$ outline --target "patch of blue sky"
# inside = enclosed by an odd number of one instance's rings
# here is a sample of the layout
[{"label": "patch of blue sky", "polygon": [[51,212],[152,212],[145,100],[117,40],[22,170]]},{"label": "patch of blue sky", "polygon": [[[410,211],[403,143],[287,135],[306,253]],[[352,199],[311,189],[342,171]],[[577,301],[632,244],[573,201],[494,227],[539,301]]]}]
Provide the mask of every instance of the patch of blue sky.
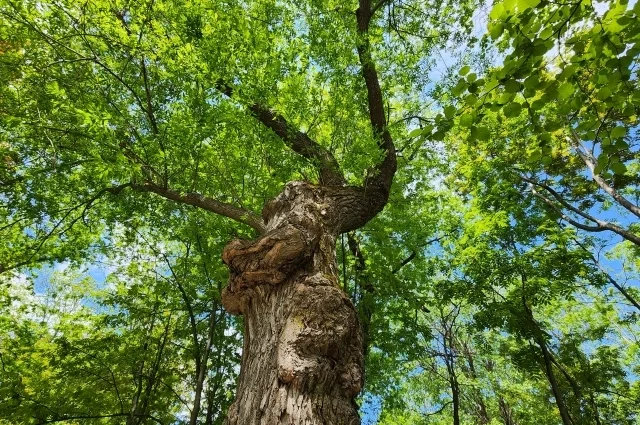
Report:
[{"label": "patch of blue sky", "polygon": [[378,395],[370,393],[365,393],[362,397],[362,403],[360,407],[360,411],[362,423],[362,425],[374,425],[378,423],[382,410],[382,397]]}]

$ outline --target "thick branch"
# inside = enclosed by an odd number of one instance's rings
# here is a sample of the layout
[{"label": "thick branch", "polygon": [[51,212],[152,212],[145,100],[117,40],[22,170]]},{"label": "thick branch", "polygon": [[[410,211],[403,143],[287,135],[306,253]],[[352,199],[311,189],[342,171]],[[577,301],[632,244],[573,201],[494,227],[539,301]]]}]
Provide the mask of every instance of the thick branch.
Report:
[{"label": "thick branch", "polygon": [[531,188],[533,195],[544,201],[547,204],[563,219],[568,222],[572,225],[579,229],[591,232],[601,232],[607,230],[603,228],[598,226],[591,226],[583,224],[573,219],[569,216],[564,213],[554,202],[540,193],[533,187]]},{"label": "thick branch", "polygon": [[397,167],[396,152],[392,137],[388,130],[383,101],[382,93],[377,73],[371,52],[371,47],[368,34],[370,22],[374,11],[370,0],[360,0],[358,9],[356,13],[359,39],[357,49],[364,79],[367,89],[369,116],[374,135],[378,141],[378,146],[385,151],[385,158],[376,168],[375,172],[368,176],[365,183],[366,187],[382,191],[386,202]]},{"label": "thick branch", "polygon": [[371,14],[372,16],[380,9],[390,2],[390,0],[379,0],[371,9]]},{"label": "thick branch", "polygon": [[[568,202],[556,191],[548,185],[538,182],[525,176],[519,175],[520,179],[530,184],[533,194],[553,208],[563,219],[579,229],[591,232],[599,232],[607,230],[612,231],[627,240],[639,246],[640,246],[640,237],[629,231],[615,224],[594,217],[580,210]],[[535,190],[534,186],[540,187],[549,193],[564,207],[576,214],[597,225],[591,226],[580,223],[562,212],[562,210],[552,201]]]},{"label": "thick branch", "polygon": [[197,193],[181,193],[171,189],[162,187],[152,182],[146,182],[143,184],[131,184],[132,189],[142,192],[151,192],[170,200],[198,207],[226,217],[247,225],[255,229],[261,234],[265,233],[266,229],[262,219],[253,213],[244,209],[230,204],[224,203]]},{"label": "thick branch", "polygon": [[599,175],[595,171],[595,163],[596,161],[591,152],[582,150],[582,145],[580,144],[578,136],[573,131],[572,134],[574,136],[570,139],[573,146],[577,153],[584,162],[591,173],[593,179],[598,185],[601,188],[615,200],[619,204],[638,217],[640,217],[640,208],[619,193],[612,187]]},{"label": "thick branch", "polygon": [[[285,118],[271,110],[265,106],[257,103],[254,103],[247,108],[260,122],[279,136],[287,146],[295,152],[314,163],[319,171],[321,184],[329,186],[341,186],[346,184],[338,163],[333,154],[308,136],[306,133],[300,131],[292,126]],[[219,81],[216,86],[218,90],[230,98],[234,97],[234,89],[223,81]]]}]

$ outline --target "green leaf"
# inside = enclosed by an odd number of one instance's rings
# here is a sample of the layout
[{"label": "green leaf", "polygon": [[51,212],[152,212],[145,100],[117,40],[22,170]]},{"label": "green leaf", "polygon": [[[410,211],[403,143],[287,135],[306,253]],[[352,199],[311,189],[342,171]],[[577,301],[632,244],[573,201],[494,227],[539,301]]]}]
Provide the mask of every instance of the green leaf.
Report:
[{"label": "green leaf", "polygon": [[504,25],[500,22],[495,22],[490,25],[489,30],[490,35],[492,39],[497,40],[502,34],[504,30]]},{"label": "green leaf", "polygon": [[535,7],[539,4],[541,0],[517,0],[517,5],[520,12],[524,11],[530,8],[534,8]]},{"label": "green leaf", "polygon": [[536,89],[540,83],[538,74],[534,74],[526,78],[523,84],[525,88],[532,89]]},{"label": "green leaf", "polygon": [[545,39],[545,40],[549,38],[553,35],[554,31],[553,28],[549,27],[547,27],[542,30],[539,36],[541,39]]},{"label": "green leaf", "polygon": [[503,104],[505,104],[511,101],[514,97],[514,93],[503,93],[499,96],[498,101],[498,103]]},{"label": "green leaf", "polygon": [[610,135],[611,138],[623,138],[626,134],[626,127],[622,126],[618,126],[611,130]]},{"label": "green leaf", "polygon": [[465,113],[460,116],[459,123],[462,127],[471,127],[473,124],[475,120],[472,114]]},{"label": "green leaf", "polygon": [[503,108],[503,112],[505,116],[510,118],[518,116],[521,113],[522,107],[521,103],[513,102],[508,104]]},{"label": "green leaf", "polygon": [[620,162],[614,162],[610,164],[610,169],[617,175],[622,175],[626,173],[627,169],[626,165],[624,163]]},{"label": "green leaf", "polygon": [[555,121],[555,120],[550,119],[545,122],[544,127],[545,130],[551,132],[555,131],[561,128],[562,128],[563,124],[559,121]]},{"label": "green leaf", "polygon": [[491,92],[494,89],[500,85],[499,81],[497,79],[493,78],[487,82],[484,88],[484,92],[487,93]]},{"label": "green leaf", "polygon": [[411,131],[408,136],[412,138],[415,137],[417,137],[423,134],[423,129],[421,128],[416,128]]},{"label": "green leaf", "polygon": [[456,111],[457,111],[455,107],[451,105],[449,105],[445,107],[444,110],[445,117],[449,119],[453,117],[456,113]]},{"label": "green leaf", "polygon": [[596,97],[601,100],[605,100],[611,97],[612,91],[608,87],[604,87],[598,91]]},{"label": "green leaf", "polygon": [[480,127],[476,127],[476,136],[478,140],[485,141],[489,139],[491,135],[491,133],[488,127],[484,126],[478,126]]},{"label": "green leaf", "polygon": [[489,14],[489,18],[493,20],[500,19],[504,18],[506,16],[504,4],[501,2],[495,2],[493,7]]},{"label": "green leaf", "polygon": [[539,160],[542,156],[542,151],[540,150],[535,150],[529,155],[528,160],[530,162],[535,162]]},{"label": "green leaf", "polygon": [[470,106],[474,106],[477,102],[478,101],[478,97],[474,94],[470,94],[465,97],[465,103]]},{"label": "green leaf", "polygon": [[531,103],[531,108],[534,110],[539,110],[545,107],[547,103],[544,99],[537,99],[537,100]]},{"label": "green leaf", "polygon": [[571,96],[574,92],[575,88],[571,83],[565,82],[558,88],[559,100],[564,100]]},{"label": "green leaf", "polygon": [[505,89],[506,92],[513,93],[517,92],[520,90],[521,86],[520,82],[512,79],[507,81],[504,85]]},{"label": "green leaf", "polygon": [[458,74],[461,76],[463,76],[467,74],[470,70],[470,66],[466,65],[459,70]]},{"label": "green leaf", "polygon": [[456,85],[452,90],[452,94],[455,96],[459,96],[461,94],[467,89],[468,85],[465,79],[460,79]]},{"label": "green leaf", "polygon": [[518,0],[502,0],[502,3],[504,6],[505,11],[509,14],[514,11],[518,4]]},{"label": "green leaf", "polygon": [[429,136],[432,132],[434,128],[434,126],[432,125],[426,125],[422,130],[422,135]]},{"label": "green leaf", "polygon": [[608,157],[605,153],[601,153],[598,157],[597,159],[597,163],[594,169],[594,173],[599,175],[602,171],[606,169],[609,162],[609,158]]},{"label": "green leaf", "polygon": [[444,140],[445,136],[445,132],[439,130],[432,134],[431,133],[430,139],[437,141],[441,141]]}]

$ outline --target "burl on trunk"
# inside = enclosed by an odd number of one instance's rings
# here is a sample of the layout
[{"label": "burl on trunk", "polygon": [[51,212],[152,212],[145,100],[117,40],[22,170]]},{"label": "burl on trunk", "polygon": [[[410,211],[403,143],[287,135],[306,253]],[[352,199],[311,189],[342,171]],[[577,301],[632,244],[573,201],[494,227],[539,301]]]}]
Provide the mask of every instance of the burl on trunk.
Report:
[{"label": "burl on trunk", "polygon": [[343,224],[340,205],[351,195],[325,187],[298,182],[288,184],[282,193],[264,208],[263,217],[267,225],[267,232],[255,241],[234,240],[224,250],[223,259],[230,269],[230,281],[223,293],[223,304],[228,313],[244,315],[244,346],[236,400],[229,410],[226,425],[263,425],[280,424],[311,425],[320,424],[351,425],[360,423],[355,398],[360,391],[363,380],[362,338],[356,310],[338,284],[335,256],[335,240]]}]

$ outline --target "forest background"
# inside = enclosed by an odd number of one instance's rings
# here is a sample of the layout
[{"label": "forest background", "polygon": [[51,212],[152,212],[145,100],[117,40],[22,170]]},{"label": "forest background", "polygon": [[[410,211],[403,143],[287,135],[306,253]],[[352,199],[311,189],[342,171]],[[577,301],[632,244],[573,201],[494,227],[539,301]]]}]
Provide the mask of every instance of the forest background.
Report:
[{"label": "forest background", "polygon": [[[234,396],[242,352],[242,316],[232,316],[223,309],[222,292],[229,274],[220,257],[230,239],[256,237],[252,216],[238,214],[233,220],[210,213],[212,201],[258,211],[290,181],[321,182],[314,160],[288,149],[288,138],[260,117],[261,105],[316,141],[340,161],[347,183],[361,185],[382,156],[368,129],[367,94],[358,61],[355,2],[313,1],[0,1],[0,424],[222,424]],[[386,208],[364,227],[338,235],[336,253],[339,283],[356,308],[364,337],[365,379],[358,403],[363,424],[640,424],[640,227],[638,150],[640,9],[637,2],[508,0],[504,2],[382,0],[374,4],[369,36],[383,94],[387,130],[394,137],[398,168]]]}]

